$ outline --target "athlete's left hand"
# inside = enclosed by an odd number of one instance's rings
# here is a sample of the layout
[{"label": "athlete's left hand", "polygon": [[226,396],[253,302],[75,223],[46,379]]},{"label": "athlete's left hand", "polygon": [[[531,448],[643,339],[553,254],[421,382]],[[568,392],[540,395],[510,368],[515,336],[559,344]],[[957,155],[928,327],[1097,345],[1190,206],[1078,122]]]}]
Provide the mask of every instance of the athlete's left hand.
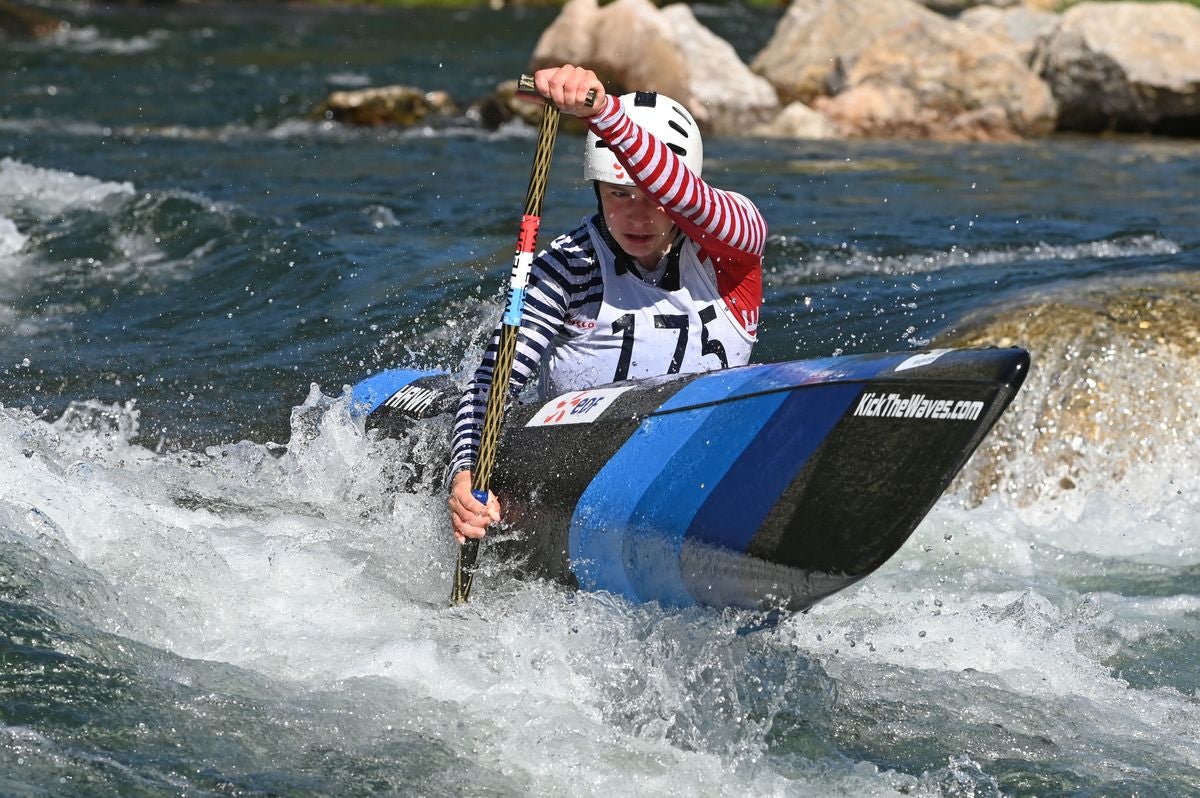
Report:
[{"label": "athlete's left hand", "polygon": [[471,472],[466,469],[455,474],[451,483],[451,491],[448,501],[454,537],[457,543],[462,546],[468,539],[479,539],[485,536],[488,525],[500,522],[500,506],[495,496],[489,491],[486,505],[475,499],[471,491]]}]

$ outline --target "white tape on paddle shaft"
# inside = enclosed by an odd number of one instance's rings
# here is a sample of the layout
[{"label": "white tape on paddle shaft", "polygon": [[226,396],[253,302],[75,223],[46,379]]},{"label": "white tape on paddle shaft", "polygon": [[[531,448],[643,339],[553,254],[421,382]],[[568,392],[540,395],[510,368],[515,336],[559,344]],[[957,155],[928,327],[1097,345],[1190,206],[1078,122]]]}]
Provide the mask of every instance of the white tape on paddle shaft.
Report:
[{"label": "white tape on paddle shaft", "polygon": [[564,394],[549,401],[535,413],[525,426],[529,427],[587,423],[595,421],[624,392],[631,389],[631,386],[622,387],[587,389]]},{"label": "white tape on paddle shaft", "polygon": [[531,268],[534,257],[533,252],[518,252],[514,259],[514,264],[510,279],[510,288],[515,289],[524,289],[528,284],[531,272]]},{"label": "white tape on paddle shaft", "polygon": [[503,318],[503,323],[515,327],[520,326],[523,310],[525,291],[528,284],[534,255],[529,252],[518,252],[514,260],[514,264],[510,278],[507,306]]}]

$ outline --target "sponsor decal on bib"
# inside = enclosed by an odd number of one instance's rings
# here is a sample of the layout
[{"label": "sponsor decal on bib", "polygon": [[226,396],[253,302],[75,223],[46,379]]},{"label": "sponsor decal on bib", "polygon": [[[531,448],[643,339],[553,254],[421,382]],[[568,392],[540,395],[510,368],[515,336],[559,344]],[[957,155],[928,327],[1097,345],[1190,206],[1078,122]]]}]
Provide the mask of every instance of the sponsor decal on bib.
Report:
[{"label": "sponsor decal on bib", "polygon": [[589,423],[597,419],[612,403],[615,399],[631,387],[623,387],[590,389],[564,394],[549,401],[526,423],[526,427],[547,426],[555,426],[565,424]]}]

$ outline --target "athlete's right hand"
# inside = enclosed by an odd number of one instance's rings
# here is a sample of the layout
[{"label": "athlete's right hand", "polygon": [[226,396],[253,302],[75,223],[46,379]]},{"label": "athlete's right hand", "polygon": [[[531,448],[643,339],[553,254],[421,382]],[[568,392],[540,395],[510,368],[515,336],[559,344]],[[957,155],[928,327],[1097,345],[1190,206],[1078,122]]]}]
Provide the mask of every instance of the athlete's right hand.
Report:
[{"label": "athlete's right hand", "polygon": [[[566,64],[559,67],[541,69],[534,73],[535,83],[538,91],[555,105],[561,112],[584,118],[597,114],[604,109],[605,88],[593,70]],[[593,102],[589,105],[586,100],[588,92],[594,92]]]},{"label": "athlete's right hand", "polygon": [[499,502],[489,490],[487,506],[481,503],[473,496],[471,489],[472,473],[466,469],[453,475],[448,503],[453,527],[454,537],[459,545],[466,543],[467,539],[479,539],[485,537],[487,526],[500,521],[500,511]]}]

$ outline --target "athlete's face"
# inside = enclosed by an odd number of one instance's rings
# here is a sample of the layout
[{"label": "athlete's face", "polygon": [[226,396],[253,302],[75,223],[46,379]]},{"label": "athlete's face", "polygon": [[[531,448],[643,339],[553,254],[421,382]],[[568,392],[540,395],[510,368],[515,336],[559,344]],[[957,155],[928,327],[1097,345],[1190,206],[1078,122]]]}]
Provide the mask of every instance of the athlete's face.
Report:
[{"label": "athlete's face", "polygon": [[600,182],[599,189],[605,222],[616,241],[622,249],[646,268],[653,269],[669,248],[675,236],[675,226],[662,207],[637,187]]}]

